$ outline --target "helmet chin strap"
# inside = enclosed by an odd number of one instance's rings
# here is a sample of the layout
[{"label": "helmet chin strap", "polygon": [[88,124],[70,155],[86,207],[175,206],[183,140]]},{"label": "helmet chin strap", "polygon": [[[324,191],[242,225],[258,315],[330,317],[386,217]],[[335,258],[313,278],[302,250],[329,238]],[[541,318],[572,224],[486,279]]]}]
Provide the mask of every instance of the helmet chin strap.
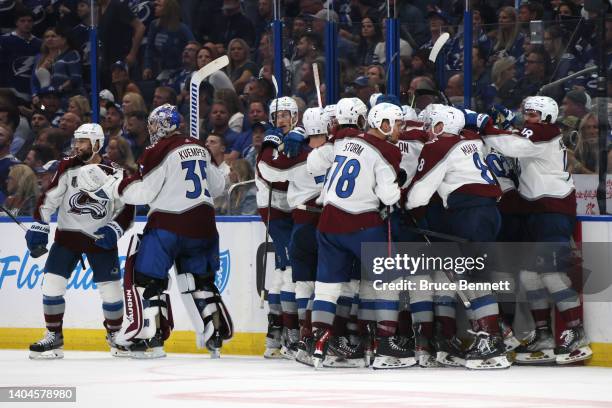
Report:
[{"label": "helmet chin strap", "polygon": [[[89,163],[94,157],[101,149],[102,148],[98,148],[98,149],[94,151],[94,147],[92,144],[92,152],[90,156],[87,160],[82,160],[86,163]],[[99,146],[99,142],[96,142],[98,145]]]}]

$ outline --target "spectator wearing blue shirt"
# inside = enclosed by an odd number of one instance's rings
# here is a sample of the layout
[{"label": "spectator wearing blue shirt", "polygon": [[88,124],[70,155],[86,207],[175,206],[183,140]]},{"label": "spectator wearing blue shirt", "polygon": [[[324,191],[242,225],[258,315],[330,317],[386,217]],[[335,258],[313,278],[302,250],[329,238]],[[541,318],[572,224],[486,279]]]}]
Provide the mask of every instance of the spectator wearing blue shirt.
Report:
[{"label": "spectator wearing blue shirt", "polygon": [[10,154],[10,148],[13,137],[13,131],[9,126],[0,123],[0,203],[4,203],[7,196],[7,190],[6,181],[11,168],[15,165],[20,163],[15,157]]},{"label": "spectator wearing blue shirt", "polygon": [[498,29],[495,33],[496,41],[493,51],[497,53],[501,53],[512,56],[517,60],[523,53],[523,43],[525,38],[524,34],[520,32],[520,25],[517,19],[517,13],[514,7],[503,7],[500,11],[498,21]]},{"label": "spectator wearing blue shirt", "polygon": [[226,147],[225,154],[228,158],[232,151],[240,152],[240,147],[238,143],[240,138],[240,133],[231,130],[229,126],[229,111],[225,102],[220,100],[215,100],[212,104],[209,116],[209,123],[211,131],[209,133],[221,136],[223,139]]},{"label": "spectator wearing blue shirt", "polygon": [[181,13],[180,6],[177,0],[156,0],[155,5],[155,14],[158,18],[151,23],[147,36],[147,42],[145,50],[143,78],[146,80],[154,78],[154,72],[158,73],[157,80],[162,81],[170,77],[174,71],[181,70],[181,55],[188,42],[195,40],[191,31],[185,24],[181,23],[180,18]]}]

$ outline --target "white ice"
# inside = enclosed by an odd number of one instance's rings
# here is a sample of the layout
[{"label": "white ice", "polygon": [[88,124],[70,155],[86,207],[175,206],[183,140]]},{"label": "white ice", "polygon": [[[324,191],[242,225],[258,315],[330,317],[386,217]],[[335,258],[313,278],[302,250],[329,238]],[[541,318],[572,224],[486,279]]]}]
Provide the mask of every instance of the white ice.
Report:
[{"label": "white ice", "polygon": [[[49,403],[51,407],[167,407],[219,408],[224,407],[345,407],[349,408],[384,407],[548,407],[552,408],[581,407],[612,407],[612,369],[597,367],[513,367],[507,370],[478,372],[447,368],[433,369],[410,368],[401,370],[375,371],[368,369],[325,369],[315,372],[312,368],[288,361],[272,361],[257,357],[222,356],[220,360],[211,360],[205,355],[170,354],[167,358],[146,361],[115,358],[106,353],[66,351],[64,360],[30,361],[25,350],[1,350],[0,355],[0,386],[74,386],[77,390],[77,403]],[[4,407],[41,407],[40,403],[0,404]]]}]

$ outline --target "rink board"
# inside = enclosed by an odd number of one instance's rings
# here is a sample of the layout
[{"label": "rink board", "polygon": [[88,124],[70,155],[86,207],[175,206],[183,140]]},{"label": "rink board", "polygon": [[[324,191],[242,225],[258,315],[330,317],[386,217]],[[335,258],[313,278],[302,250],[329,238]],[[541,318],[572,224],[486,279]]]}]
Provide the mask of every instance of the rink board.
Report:
[{"label": "rink board", "polygon": [[[267,322],[266,317],[267,310],[262,310],[256,284],[256,250],[263,244],[265,229],[258,216],[240,217],[217,217],[220,236],[221,270],[217,273],[217,284],[222,290],[222,295],[233,317],[236,334],[234,338],[224,346],[224,352],[230,354],[256,355],[262,353]],[[0,312],[0,348],[24,348],[43,334],[41,292],[42,272],[46,256],[36,259],[29,257],[22,230],[9,220],[2,218],[0,222]],[[67,349],[82,350],[103,350],[107,348],[102,327],[101,301],[93,285],[91,271],[86,262],[87,270],[77,266],[69,282],[69,289],[66,295],[66,310],[64,324]],[[592,342],[595,355],[590,364],[612,367],[612,327],[609,323],[609,317],[612,313],[612,303],[594,302],[585,297],[585,327]],[[195,337],[175,289],[171,286],[175,324],[175,330],[167,344],[167,351],[186,353],[203,352],[195,348]],[[612,242],[612,216],[580,216],[582,240],[586,242]],[[129,240],[129,233],[119,241],[120,262],[123,268]],[[140,232],[144,226],[143,220],[139,219],[130,233]],[[269,265],[274,263],[270,254]]]}]

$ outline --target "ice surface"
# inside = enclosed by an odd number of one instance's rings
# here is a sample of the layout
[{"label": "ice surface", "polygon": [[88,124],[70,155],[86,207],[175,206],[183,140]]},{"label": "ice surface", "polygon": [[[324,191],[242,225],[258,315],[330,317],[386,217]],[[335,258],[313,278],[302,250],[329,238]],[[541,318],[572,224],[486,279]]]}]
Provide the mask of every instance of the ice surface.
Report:
[{"label": "ice surface", "polygon": [[[168,407],[192,407],[207,408],[230,407],[345,407],[349,408],[384,407],[548,407],[552,408],[579,407],[612,407],[612,369],[596,367],[513,367],[506,370],[477,372],[448,368],[431,369],[411,368],[399,370],[375,371],[368,369],[325,369],[315,372],[312,368],[290,361],[268,360],[258,357],[223,356],[216,361],[202,355],[171,354],[166,358],[147,361],[117,358],[101,352],[85,352],[66,350],[64,360],[30,361],[26,350],[0,350],[0,386],[76,386],[78,403],[48,403],[52,407]],[[44,404],[10,404],[0,403],[2,407],[40,407]]]}]

